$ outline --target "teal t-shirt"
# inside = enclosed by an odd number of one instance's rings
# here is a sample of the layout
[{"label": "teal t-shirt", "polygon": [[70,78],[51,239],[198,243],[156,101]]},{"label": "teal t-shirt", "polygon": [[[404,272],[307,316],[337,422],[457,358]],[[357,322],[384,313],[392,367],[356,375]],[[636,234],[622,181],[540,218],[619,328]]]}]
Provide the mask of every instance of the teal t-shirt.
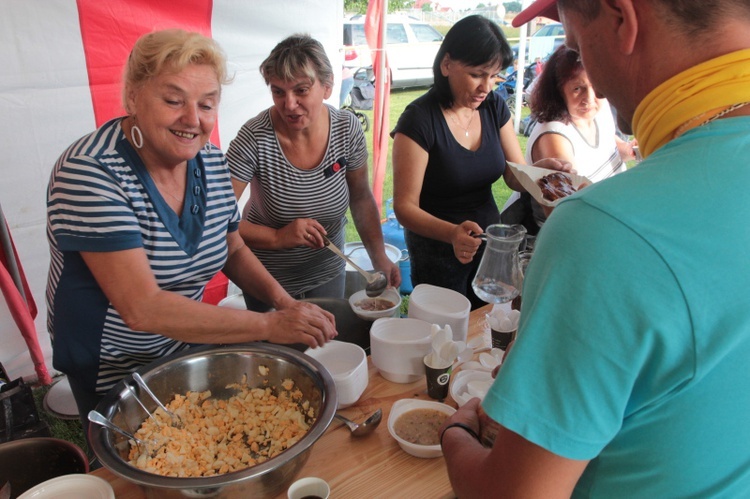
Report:
[{"label": "teal t-shirt", "polygon": [[572,459],[591,460],[574,491],[577,497],[750,497],[750,227],[750,117],[723,119],[691,131],[664,146],[632,170],[588,187],[560,204],[544,226],[527,273],[518,339],[483,404],[487,413],[505,427],[556,454]]}]

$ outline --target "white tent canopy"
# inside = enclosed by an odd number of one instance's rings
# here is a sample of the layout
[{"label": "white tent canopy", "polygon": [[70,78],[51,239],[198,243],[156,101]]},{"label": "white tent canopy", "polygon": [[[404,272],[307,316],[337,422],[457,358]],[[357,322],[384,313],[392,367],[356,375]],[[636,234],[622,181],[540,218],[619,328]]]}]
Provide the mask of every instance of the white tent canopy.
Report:
[{"label": "white tent canopy", "polygon": [[[293,33],[308,33],[323,43],[334,67],[342,67],[341,43],[343,0],[286,0],[279,2],[260,0],[106,0],[5,0],[0,5],[0,117],[0,144],[4,154],[0,169],[0,201],[38,310],[35,325],[48,367],[52,371],[51,349],[46,326],[45,288],[49,257],[45,232],[46,214],[45,194],[49,174],[56,159],[74,140],[96,128],[96,122],[81,26],[80,9],[90,5],[117,16],[116,22],[131,29],[134,23],[143,32],[176,26],[171,13],[188,8],[205,9],[210,32],[227,53],[230,73],[235,75],[234,82],[223,90],[218,131],[222,148],[226,148],[244,122],[272,104],[269,92],[258,71],[259,64],[280,40]],[[0,360],[12,378],[34,375],[34,369],[23,339],[10,315],[4,300],[0,300],[0,341]],[[99,35],[114,47],[123,42],[116,30]],[[119,71],[124,61],[112,60],[113,71]],[[96,46],[101,51],[108,47]],[[332,95],[339,96],[336,88]]]}]

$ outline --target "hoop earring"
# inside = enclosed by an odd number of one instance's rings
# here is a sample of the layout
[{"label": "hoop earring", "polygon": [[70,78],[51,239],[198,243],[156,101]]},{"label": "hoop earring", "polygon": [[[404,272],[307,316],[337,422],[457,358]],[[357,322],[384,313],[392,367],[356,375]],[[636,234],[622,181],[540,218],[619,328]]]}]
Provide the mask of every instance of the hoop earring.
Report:
[{"label": "hoop earring", "polygon": [[212,147],[210,141],[209,142],[208,140],[204,146],[204,150],[207,154],[211,152]]},{"label": "hoop earring", "polygon": [[141,131],[135,122],[135,117],[133,117],[134,124],[131,126],[130,137],[133,144],[137,149],[141,149],[143,145],[143,136]]}]

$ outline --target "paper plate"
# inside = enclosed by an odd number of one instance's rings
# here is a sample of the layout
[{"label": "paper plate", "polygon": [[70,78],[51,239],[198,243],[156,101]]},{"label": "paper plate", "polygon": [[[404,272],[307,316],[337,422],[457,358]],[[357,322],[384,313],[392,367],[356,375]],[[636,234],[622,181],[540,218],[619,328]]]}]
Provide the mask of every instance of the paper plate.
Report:
[{"label": "paper plate", "polygon": [[[552,173],[556,173],[556,171],[538,167],[507,162],[513,173],[521,184],[534,198],[538,203],[545,206],[554,207],[563,197],[554,201],[550,201],[544,198],[537,182],[541,178]],[[573,187],[577,190],[583,186],[584,187],[592,183],[587,177],[581,176],[574,173],[569,173],[564,173],[571,178]]]},{"label": "paper plate", "polygon": [[46,411],[61,419],[74,420],[79,418],[79,412],[67,377],[63,377],[59,381],[55,382],[43,398],[43,406]]},{"label": "paper plate", "polygon": [[21,494],[17,499],[115,499],[114,491],[107,481],[93,475],[79,474],[71,474],[57,477],[41,483]]}]

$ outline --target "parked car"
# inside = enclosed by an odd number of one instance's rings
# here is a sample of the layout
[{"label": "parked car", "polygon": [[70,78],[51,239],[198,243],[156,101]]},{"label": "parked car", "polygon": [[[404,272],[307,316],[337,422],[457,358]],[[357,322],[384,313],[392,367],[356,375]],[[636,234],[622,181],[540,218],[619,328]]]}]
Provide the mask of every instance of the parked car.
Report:
[{"label": "parked car", "polygon": [[[527,39],[526,54],[526,61],[535,61],[538,56],[543,60],[556,49],[564,43],[565,34],[563,25],[560,23],[551,23],[542,27]],[[511,46],[516,60],[518,57],[518,44]]]},{"label": "parked car", "polygon": [[[391,88],[402,88],[418,86],[430,86],[433,82],[432,65],[444,36],[429,24],[408,16],[390,15],[387,17],[386,34],[386,51],[390,68]],[[358,15],[345,20],[343,26],[344,65],[354,69],[371,66],[372,62],[370,50],[367,44],[364,28],[365,16]]]}]

